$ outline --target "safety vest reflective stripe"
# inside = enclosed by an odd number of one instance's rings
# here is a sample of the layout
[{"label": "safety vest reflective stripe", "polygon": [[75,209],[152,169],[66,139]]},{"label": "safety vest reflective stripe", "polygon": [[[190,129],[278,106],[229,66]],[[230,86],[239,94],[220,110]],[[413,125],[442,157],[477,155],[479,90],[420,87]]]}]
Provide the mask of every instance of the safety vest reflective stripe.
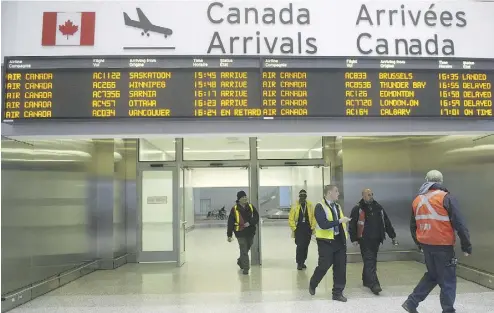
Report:
[{"label": "safety vest reflective stripe", "polygon": [[359,219],[357,223],[357,238],[362,238],[364,229],[365,221],[365,212],[361,209],[359,209]]},{"label": "safety vest reflective stripe", "polygon": [[[235,208],[235,221],[236,219],[235,226],[235,231],[240,231],[240,228],[244,226],[242,225],[244,224],[243,219],[241,224],[240,219],[241,218],[240,213],[238,207],[238,205],[235,205],[234,210]],[[249,203],[249,206],[251,210],[252,215],[253,213],[253,209],[252,204]]]},{"label": "safety vest reflective stripe", "polygon": [[443,203],[447,192],[440,190],[436,190],[423,195],[418,195],[414,201],[413,206],[413,212],[415,216],[416,224],[416,235],[417,241],[423,244],[443,246],[448,245],[450,246],[455,244],[455,234],[446,209]]},{"label": "safety vest reflective stripe", "polygon": [[[444,191],[438,190],[437,190],[425,195],[419,195],[420,201],[415,209],[415,219],[418,220],[426,220],[424,219],[442,221],[448,222],[450,220],[449,216],[439,215],[435,209],[433,207],[430,202],[430,199],[436,195],[441,194],[439,193],[444,193]],[[424,206],[428,209],[429,213],[430,214],[419,214],[420,209]]]}]

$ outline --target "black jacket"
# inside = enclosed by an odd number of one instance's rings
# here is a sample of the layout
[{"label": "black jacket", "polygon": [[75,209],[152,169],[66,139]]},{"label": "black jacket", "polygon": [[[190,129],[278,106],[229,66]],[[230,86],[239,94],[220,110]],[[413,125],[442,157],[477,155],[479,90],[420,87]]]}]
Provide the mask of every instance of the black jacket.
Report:
[{"label": "black jacket", "polygon": [[252,204],[253,210],[253,214],[251,211],[250,206],[249,208],[250,202],[244,208],[239,204],[237,204],[239,208],[240,213],[243,218],[245,222],[249,222],[249,226],[241,231],[234,231],[235,226],[235,206],[231,209],[228,221],[227,228],[227,236],[232,238],[232,233],[234,232],[236,237],[241,237],[254,236],[256,231],[256,226],[259,221],[259,215],[257,209]]},{"label": "black jacket", "polygon": [[[373,202],[369,204],[365,203],[365,202],[362,198],[353,209],[350,216],[352,220],[349,223],[349,232],[350,238],[352,242],[358,241],[357,230],[357,223],[359,219],[359,210],[361,209],[365,212],[366,216],[365,220],[363,236],[365,238],[371,234],[367,233],[366,235],[366,227],[373,230],[379,232],[372,234],[374,238],[380,238],[381,244],[386,238],[386,232],[390,238],[395,239],[396,235],[395,231],[384,209],[377,201],[373,200]],[[375,218],[368,218],[371,211],[371,207],[374,214],[379,215]],[[375,223],[379,223],[378,225],[374,225],[368,226],[369,222]]]},{"label": "black jacket", "polygon": [[[436,183],[429,187],[429,190],[441,190],[447,192],[446,196],[444,197],[443,204],[444,207],[447,211],[453,228],[457,233],[460,240],[461,246],[462,251],[471,254],[472,252],[472,245],[470,241],[469,231],[466,226],[465,221],[459,210],[459,205],[457,199],[451,195],[447,189],[440,184]],[[412,207],[412,211],[410,223],[410,227],[411,235],[416,244],[420,247],[422,245],[417,241],[416,232],[417,227],[415,217]]]}]

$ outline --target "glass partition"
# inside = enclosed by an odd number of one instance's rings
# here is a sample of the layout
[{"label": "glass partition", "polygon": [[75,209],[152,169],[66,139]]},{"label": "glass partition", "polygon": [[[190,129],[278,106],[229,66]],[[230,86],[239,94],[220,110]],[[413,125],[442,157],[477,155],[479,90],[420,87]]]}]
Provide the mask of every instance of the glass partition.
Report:
[{"label": "glass partition", "polygon": [[322,137],[318,136],[261,136],[257,138],[258,154],[258,158],[261,159],[279,160],[298,159],[322,159]]},{"label": "glass partition", "polygon": [[221,221],[225,222],[231,209],[235,204],[237,191],[244,190],[250,200],[249,185],[249,171],[245,168],[240,168],[232,167],[230,168],[194,168],[188,170],[190,177],[190,187],[192,195],[191,204],[194,216],[195,225],[216,223]]},{"label": "glass partition", "polygon": [[162,161],[175,161],[175,138],[140,138],[139,141],[139,161],[155,161],[153,162]]}]

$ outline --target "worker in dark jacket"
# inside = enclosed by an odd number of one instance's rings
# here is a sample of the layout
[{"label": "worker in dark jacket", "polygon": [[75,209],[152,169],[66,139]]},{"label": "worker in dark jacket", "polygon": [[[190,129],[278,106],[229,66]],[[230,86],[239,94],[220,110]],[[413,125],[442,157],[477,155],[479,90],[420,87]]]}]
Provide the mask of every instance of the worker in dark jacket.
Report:
[{"label": "worker in dark jacket", "polygon": [[350,239],[355,246],[359,245],[362,257],[364,263],[362,275],[363,285],[371,289],[372,292],[377,295],[382,291],[377,275],[377,255],[379,250],[379,246],[383,243],[386,238],[386,233],[392,238],[393,244],[397,245],[396,234],[390,220],[387,215],[384,209],[373,197],[373,193],[371,189],[364,189],[362,192],[362,198],[352,210],[350,217],[349,228]]},{"label": "worker in dark jacket", "polygon": [[456,240],[455,231],[457,232],[461,243],[461,249],[466,257],[473,253],[468,230],[458,208],[458,201],[442,186],[443,174],[435,169],[427,173],[425,182],[421,187],[418,194],[412,204],[412,212],[410,226],[412,238],[424,254],[427,271],[406,301],[401,305],[407,312],[417,313],[417,307],[438,284],[441,288],[440,299],[443,313],[455,313],[454,305],[456,294],[456,263],[454,246]]},{"label": "worker in dark jacket", "polygon": [[248,275],[250,267],[249,252],[252,245],[254,236],[256,231],[256,226],[259,221],[259,215],[257,210],[253,205],[249,203],[246,193],[240,190],[237,194],[237,199],[236,203],[232,208],[229,216],[227,228],[227,234],[228,242],[232,242],[232,233],[234,232],[239,245],[240,256],[237,260],[237,265],[243,270],[243,274]]}]

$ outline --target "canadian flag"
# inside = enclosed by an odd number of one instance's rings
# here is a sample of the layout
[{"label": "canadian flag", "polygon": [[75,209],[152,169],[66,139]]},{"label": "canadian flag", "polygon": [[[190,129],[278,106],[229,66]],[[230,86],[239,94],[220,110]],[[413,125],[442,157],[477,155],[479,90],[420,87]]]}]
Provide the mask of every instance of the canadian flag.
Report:
[{"label": "canadian flag", "polygon": [[95,12],[43,12],[42,39],[42,46],[94,46],[95,28]]}]

